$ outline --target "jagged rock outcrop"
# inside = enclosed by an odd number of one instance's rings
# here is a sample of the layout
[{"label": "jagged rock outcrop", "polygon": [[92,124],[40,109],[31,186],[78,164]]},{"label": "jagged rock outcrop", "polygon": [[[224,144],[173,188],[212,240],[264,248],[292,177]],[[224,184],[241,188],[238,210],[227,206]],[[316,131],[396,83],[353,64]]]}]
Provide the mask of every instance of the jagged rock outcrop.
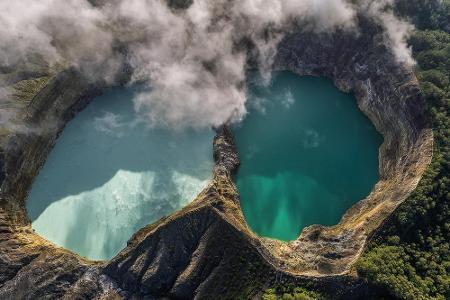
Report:
[{"label": "jagged rock outcrop", "polygon": [[307,280],[327,291],[332,291],[335,298],[361,298],[367,286],[352,276],[352,266],[363,250],[367,240],[414,188],[432,157],[432,136],[417,82],[411,69],[396,62],[393,56],[383,44],[381,31],[367,23],[359,36],[343,32],[330,34],[296,33],[289,36],[282,42],[275,63],[276,69],[290,70],[302,75],[325,76],[331,78],[339,89],[354,92],[361,110],[370,118],[385,139],[380,151],[380,179],[371,194],[348,210],[338,225],[331,227],[316,225],[306,228],[295,242],[285,243],[258,237],[247,226],[240,209],[239,196],[232,179],[240,161],[229,127],[217,128],[213,151],[215,162],[212,181],[193,202],[181,210],[141,229],[130,239],[126,248],[110,261],[94,262],[55,246],[32,231],[25,207],[26,197],[32,182],[65,124],[101,90],[97,85],[92,85],[74,70],[66,70],[51,78],[32,98],[31,102],[18,107],[25,128],[34,128],[33,132],[17,131],[0,136],[1,191],[0,196],[0,299],[26,299],[47,298],[85,299],[156,298],[165,296],[178,299],[255,297],[265,285],[280,282],[300,282]]}]

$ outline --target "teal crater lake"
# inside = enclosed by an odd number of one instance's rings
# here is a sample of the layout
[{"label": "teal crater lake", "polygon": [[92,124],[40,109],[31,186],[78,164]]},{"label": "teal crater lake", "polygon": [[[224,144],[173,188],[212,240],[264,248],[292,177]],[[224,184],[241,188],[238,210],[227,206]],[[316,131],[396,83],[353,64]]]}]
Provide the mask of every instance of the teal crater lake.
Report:
[{"label": "teal crater lake", "polygon": [[126,246],[127,240],[140,228],[170,214],[188,204],[208,183],[212,175],[213,162],[212,153],[213,130],[175,130],[149,127],[148,122],[135,112],[133,100],[139,92],[139,88],[112,88],[103,95],[96,98],[67,125],[32,186],[27,202],[27,208],[34,231],[56,244],[90,259],[110,259]]},{"label": "teal crater lake", "polygon": [[353,95],[341,92],[328,79],[297,75],[287,71],[274,74],[270,86],[260,85],[255,77],[249,84],[248,116],[239,124],[235,125],[234,134],[241,161],[236,180],[245,219],[252,230],[260,236],[287,241],[296,239],[305,227],[313,224],[330,225],[337,224],[347,209],[370,193],[379,178],[378,161],[378,152],[383,140],[371,122],[359,109]]}]

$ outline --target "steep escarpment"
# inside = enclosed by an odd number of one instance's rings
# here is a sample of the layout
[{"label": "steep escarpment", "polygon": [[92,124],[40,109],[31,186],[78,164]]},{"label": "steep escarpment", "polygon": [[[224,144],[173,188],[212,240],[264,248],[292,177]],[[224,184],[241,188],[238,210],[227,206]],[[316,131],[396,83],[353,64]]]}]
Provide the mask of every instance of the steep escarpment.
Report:
[{"label": "steep escarpment", "polygon": [[22,125],[20,130],[5,137],[2,146],[4,152],[3,169],[5,176],[1,186],[2,203],[13,215],[9,216],[14,218],[18,224],[28,224],[25,209],[25,200],[27,193],[34,178],[45,160],[59,133],[67,122],[80,110],[86,105],[90,95],[94,94],[97,88],[88,84],[79,73],[73,70],[68,70],[60,73],[47,83],[31,100],[20,113],[22,117],[20,121]]},{"label": "steep escarpment", "polygon": [[[98,90],[90,85],[75,70],[68,70],[55,75],[50,75],[41,88],[35,92],[31,98],[24,103],[20,102],[24,98],[16,98],[17,106],[13,107],[16,111],[16,119],[10,121],[20,124],[16,127],[16,132],[5,132],[1,138],[2,160],[1,165],[4,178],[1,183],[0,205],[0,299],[21,299],[47,297],[61,298],[67,289],[73,285],[93,264],[63,249],[57,247],[35,234],[31,228],[25,207],[25,200],[33,180],[44,162],[58,135],[68,121],[86,104],[90,94]],[[39,74],[22,74],[18,82],[25,84]]]},{"label": "steep escarpment", "polygon": [[367,288],[363,282],[351,277],[353,264],[363,250],[367,240],[414,188],[431,157],[432,137],[418,86],[411,68],[399,64],[382,42],[383,37],[380,29],[367,24],[359,36],[343,32],[320,35],[304,32],[292,34],[281,43],[275,62],[275,69],[289,70],[302,74],[330,77],[340,90],[354,92],[361,110],[370,118],[385,139],[380,151],[380,180],[367,198],[363,199],[346,213],[338,225],[331,227],[316,225],[306,228],[297,240],[287,243],[257,237],[248,227],[241,212],[238,194],[232,178],[239,165],[239,158],[230,129],[225,126],[218,128],[213,147],[213,155],[216,162],[211,183],[193,202],[181,210],[141,229],[130,239],[126,248],[109,262],[91,262],[52,244],[35,234],[31,228],[25,209],[26,196],[33,180],[65,124],[100,91],[99,86],[90,83],[74,70],[66,70],[48,80],[33,96],[31,100],[18,108],[23,126],[34,130],[13,132],[2,137],[0,154],[3,177],[0,196],[0,298],[13,299],[40,297],[54,298],[151,297],[167,296],[180,299],[201,298],[236,298],[240,295],[255,297],[264,286],[278,282],[298,283],[307,280],[325,291],[333,291],[333,297],[361,297]]}]

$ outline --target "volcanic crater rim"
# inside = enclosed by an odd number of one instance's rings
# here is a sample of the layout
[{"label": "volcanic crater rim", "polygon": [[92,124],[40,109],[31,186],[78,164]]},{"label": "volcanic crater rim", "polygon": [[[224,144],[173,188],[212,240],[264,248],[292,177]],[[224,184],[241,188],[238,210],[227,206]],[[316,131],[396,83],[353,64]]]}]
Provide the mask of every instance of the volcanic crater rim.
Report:
[{"label": "volcanic crater rim", "polygon": [[[431,160],[433,143],[431,126],[413,69],[397,64],[391,52],[379,43],[376,35],[370,40],[337,31],[331,35],[320,35],[304,32],[292,34],[282,41],[274,64],[274,70],[288,70],[300,75],[310,75],[331,78],[338,89],[345,92],[354,91],[359,109],[367,115],[384,139],[379,151],[380,179],[368,197],[358,202],[345,213],[338,225],[331,227],[316,225],[305,228],[297,240],[287,243],[258,237],[249,230],[239,205],[239,197],[233,179],[239,160],[230,129],[226,126],[219,128],[213,142],[213,152],[215,163],[212,181],[190,204],[167,217],[145,227],[135,233],[124,250],[111,260],[102,262],[102,267],[107,274],[119,282],[123,281],[121,265],[125,259],[130,267],[147,246],[158,247],[163,233],[167,233],[164,239],[173,240],[175,247],[181,246],[187,241],[176,237],[173,233],[178,224],[183,224],[183,230],[191,232],[207,230],[210,223],[216,226],[227,226],[230,238],[234,237],[258,252],[262,259],[278,272],[282,272],[290,276],[329,277],[351,273],[353,264],[362,252],[367,241],[414,189]],[[95,96],[99,94],[104,87],[90,83],[73,68],[58,73],[35,95],[30,104],[23,111],[27,115],[26,122],[37,126],[51,121],[55,128],[45,128],[40,135],[24,136],[20,134],[1,140],[4,156],[2,165],[6,175],[1,187],[0,219],[12,234],[12,239],[21,245],[26,244],[27,250],[37,254],[45,252],[51,255],[63,254],[75,259],[80,266],[93,263],[47,243],[31,230],[25,207],[26,197],[32,182],[65,124]],[[210,221],[198,219],[205,217]]]}]

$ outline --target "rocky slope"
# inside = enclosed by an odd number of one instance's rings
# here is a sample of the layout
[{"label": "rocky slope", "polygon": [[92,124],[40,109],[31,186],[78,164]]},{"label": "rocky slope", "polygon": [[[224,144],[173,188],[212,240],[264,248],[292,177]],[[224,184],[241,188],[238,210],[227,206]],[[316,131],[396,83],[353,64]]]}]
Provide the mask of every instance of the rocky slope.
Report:
[{"label": "rocky slope", "polygon": [[217,129],[213,150],[216,163],[212,182],[191,204],[170,216],[143,228],[130,239],[126,248],[110,261],[102,262],[89,261],[46,241],[32,231],[25,207],[26,197],[32,182],[64,126],[100,89],[86,81],[75,70],[68,70],[49,77],[28,102],[16,107],[24,130],[4,133],[0,137],[1,190],[0,195],[0,299],[64,298],[69,299],[103,298],[108,299],[169,297],[178,299],[256,297],[264,286],[278,282],[302,282],[306,280],[326,291],[332,291],[335,298],[362,298],[367,287],[352,274],[352,265],[362,251],[367,240],[415,187],[432,154],[432,134],[415,77],[410,68],[399,65],[382,42],[381,30],[368,24],[359,36],[342,32],[320,36],[310,33],[298,33],[288,36],[281,44],[275,63],[276,69],[290,70],[302,74],[330,77],[339,89],[354,92],[360,108],[372,121],[385,139],[380,151],[380,180],[370,195],[349,209],[337,226],[327,227],[316,225],[306,228],[297,240],[286,244],[258,237],[249,230],[241,212],[238,193],[233,182],[233,175],[237,170],[240,160],[230,131],[227,126]]}]

